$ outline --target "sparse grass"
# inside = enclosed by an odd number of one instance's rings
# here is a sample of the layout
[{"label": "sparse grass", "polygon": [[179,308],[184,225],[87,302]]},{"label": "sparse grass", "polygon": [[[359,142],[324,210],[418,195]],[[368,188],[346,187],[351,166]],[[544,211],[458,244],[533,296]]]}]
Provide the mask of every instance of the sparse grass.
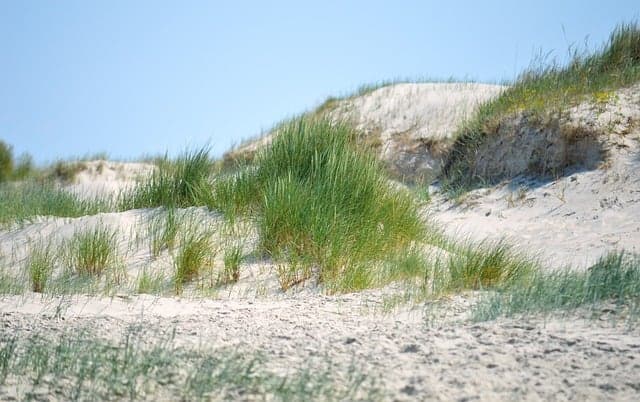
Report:
[{"label": "sparse grass", "polygon": [[255,166],[217,183],[214,205],[224,211],[252,211],[256,213],[260,240],[260,248],[277,260],[304,261],[319,268],[319,280],[324,283],[340,281],[342,277],[351,275],[350,270],[365,263],[383,259],[421,237],[424,228],[418,216],[416,203],[411,194],[392,188],[375,156],[355,147],[355,132],[346,124],[334,123],[321,119],[300,118],[282,126],[273,143],[259,154]]},{"label": "sparse grass", "polygon": [[584,101],[593,101],[600,103],[611,99],[615,90],[640,81],[640,28],[637,23],[619,25],[611,35],[607,44],[599,51],[591,55],[583,55],[573,51],[572,59],[565,67],[554,62],[549,64],[544,62],[523,72],[514,83],[499,96],[481,106],[474,117],[464,124],[458,131],[455,142],[449,154],[444,171],[445,179],[445,186],[450,192],[463,191],[473,188],[492,178],[478,176],[474,171],[474,153],[483,142],[486,137],[495,133],[503,119],[526,112],[532,121],[544,121],[558,116],[569,107]]},{"label": "sparse grass", "polygon": [[485,243],[476,244],[465,244],[458,246],[454,252],[450,253],[446,261],[446,270],[449,277],[449,282],[447,286],[449,290],[476,289],[482,289],[508,287],[518,283],[524,283],[538,268],[535,262],[516,252],[504,242],[494,243]]},{"label": "sparse grass", "polygon": [[53,276],[49,280],[45,289],[46,294],[50,296],[81,294],[102,294],[100,285],[103,278],[85,275],[80,275],[71,267],[65,267],[59,275]]},{"label": "sparse grass", "polygon": [[180,208],[192,206],[205,206],[211,204],[211,188],[210,177],[213,165],[209,157],[209,149],[205,147],[195,151],[188,151],[174,160],[170,160],[166,157],[158,162],[157,168],[152,175],[137,185],[133,191],[120,197],[119,204],[120,211],[138,208],[146,208],[163,206]]},{"label": "sparse grass", "polygon": [[217,251],[212,240],[212,232],[193,225],[185,229],[180,240],[180,244],[174,259],[175,270],[174,279],[175,290],[177,294],[181,294],[186,283],[190,282],[199,277],[205,268],[212,268]]},{"label": "sparse grass", "polygon": [[164,277],[162,272],[150,272],[150,268],[145,267],[140,273],[137,282],[137,287],[136,291],[140,294],[160,294],[164,289],[163,282],[164,284]]},{"label": "sparse grass", "polygon": [[108,201],[104,200],[87,201],[56,187],[51,183],[38,183],[29,181],[22,183],[8,183],[0,184],[0,225],[9,225],[16,222],[23,222],[37,216],[76,217],[110,211],[111,207]]},{"label": "sparse grass", "polygon": [[0,267],[0,295],[16,295],[24,293],[25,290],[24,281]]},{"label": "sparse grass", "polygon": [[50,280],[51,275],[56,264],[57,256],[51,244],[38,243],[31,248],[31,252],[26,261],[26,271],[29,277],[32,292],[42,293]]},{"label": "sparse grass", "polygon": [[225,284],[230,283],[234,283],[239,280],[240,272],[240,266],[244,257],[242,247],[239,245],[233,245],[233,246],[225,250],[223,260],[224,264],[224,268],[220,282]]},{"label": "sparse grass", "polygon": [[117,244],[117,235],[116,231],[99,223],[94,229],[83,230],[77,231],[69,241],[67,247],[66,262],[79,276],[100,276],[107,268],[115,268],[118,263]]},{"label": "sparse grass", "polygon": [[148,225],[148,231],[150,239],[150,250],[153,258],[157,258],[163,250],[172,250],[176,245],[177,236],[182,224],[182,220],[179,211],[172,207],[169,207],[153,216]]},{"label": "sparse grass", "polygon": [[397,281],[409,280],[413,281],[417,278],[426,281],[431,274],[428,269],[431,265],[427,255],[426,255],[415,247],[413,247],[389,258],[383,265],[383,269],[381,271],[382,283]]},{"label": "sparse grass", "polygon": [[36,388],[64,400],[241,400],[269,400],[292,401],[321,400],[374,400],[382,397],[375,385],[354,366],[346,376],[336,375],[335,366],[328,362],[304,368],[295,367],[285,376],[268,371],[266,358],[260,353],[221,349],[197,348],[177,345],[171,332],[156,334],[141,330],[139,326],[132,326],[116,341],[103,340],[84,330],[53,335],[44,332],[24,335],[7,332],[0,334],[0,384],[17,383],[18,400],[34,398]]},{"label": "sparse grass", "polygon": [[487,320],[502,316],[507,316],[564,310],[574,310],[581,307],[593,307],[604,302],[611,302],[620,308],[625,306],[630,307],[630,314],[637,316],[640,310],[640,256],[627,254],[623,252],[612,252],[602,258],[585,272],[566,270],[547,273],[538,271],[526,281],[488,296],[482,300],[474,309],[474,319],[479,320]]}]

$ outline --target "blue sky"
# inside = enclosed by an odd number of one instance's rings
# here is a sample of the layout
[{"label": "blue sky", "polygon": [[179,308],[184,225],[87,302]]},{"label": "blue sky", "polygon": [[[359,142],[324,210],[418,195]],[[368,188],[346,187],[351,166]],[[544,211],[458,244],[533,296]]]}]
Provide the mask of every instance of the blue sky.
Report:
[{"label": "blue sky", "polygon": [[565,57],[570,44],[600,46],[617,23],[637,20],[640,16],[638,1],[400,1],[254,1],[36,1],[1,1],[0,6],[0,139],[13,145],[15,153],[30,152],[38,163],[104,151],[114,158],[132,159],[147,154],[172,153],[210,143],[214,155],[220,155],[234,143],[257,134],[282,119],[315,106],[330,95],[340,95],[356,89],[361,84],[396,78],[470,79],[489,83],[511,79],[542,51],[552,51],[557,58]]}]

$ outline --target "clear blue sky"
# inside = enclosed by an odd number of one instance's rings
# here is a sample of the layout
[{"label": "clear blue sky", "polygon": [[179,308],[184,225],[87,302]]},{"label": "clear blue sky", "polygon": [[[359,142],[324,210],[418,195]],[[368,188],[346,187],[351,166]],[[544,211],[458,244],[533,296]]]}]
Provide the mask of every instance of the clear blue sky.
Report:
[{"label": "clear blue sky", "polygon": [[464,78],[492,82],[513,78],[540,50],[551,51],[558,57],[565,57],[570,43],[600,46],[617,23],[632,21],[640,17],[640,3],[636,1],[441,1],[228,1],[45,1],[10,0],[0,2],[0,138],[13,145],[15,154],[28,151],[38,163],[103,151],[116,158],[134,158],[144,154],[175,153],[209,142],[216,155],[284,118],[315,106],[328,96],[346,93],[365,83],[401,77]]}]

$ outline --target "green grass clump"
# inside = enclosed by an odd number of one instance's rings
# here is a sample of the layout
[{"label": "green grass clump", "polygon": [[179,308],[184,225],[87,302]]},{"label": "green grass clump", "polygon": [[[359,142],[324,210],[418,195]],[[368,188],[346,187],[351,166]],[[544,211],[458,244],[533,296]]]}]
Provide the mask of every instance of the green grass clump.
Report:
[{"label": "green grass clump", "polygon": [[176,246],[177,236],[182,225],[181,216],[175,208],[170,207],[153,216],[149,223],[148,230],[150,238],[150,250],[153,258],[157,258],[163,250],[171,250]]},{"label": "green grass clump", "polygon": [[446,287],[450,290],[475,289],[482,289],[502,287],[508,287],[514,284],[526,281],[538,268],[534,262],[514,251],[510,246],[503,242],[494,243],[467,244],[458,245],[446,260],[446,273],[449,279]]},{"label": "green grass clump", "polygon": [[640,81],[640,26],[636,23],[619,25],[611,35],[608,42],[601,50],[589,55],[584,55],[574,52],[571,62],[564,66],[554,63],[531,67],[520,75],[517,80],[498,97],[480,106],[475,116],[459,129],[455,142],[449,154],[444,171],[447,186],[453,191],[460,188],[469,189],[494,178],[478,177],[474,171],[474,153],[483,142],[486,136],[494,134],[504,118],[527,112],[529,119],[545,121],[551,116],[557,116],[564,110],[582,101],[605,102],[611,99],[615,90]]},{"label": "green grass clump", "polygon": [[182,208],[192,206],[202,206],[209,205],[211,201],[211,191],[210,176],[212,172],[212,163],[209,157],[209,151],[207,147],[194,151],[188,151],[173,161],[166,157],[158,161],[156,170],[147,178],[136,186],[132,192],[122,196],[119,203],[122,210],[157,207],[161,206]]},{"label": "green grass clump", "polygon": [[117,235],[116,231],[101,224],[92,229],[79,231],[74,234],[67,246],[67,263],[79,276],[100,276],[107,268],[114,267],[118,264],[117,245]]},{"label": "green grass clump", "polygon": [[176,293],[181,294],[185,284],[199,277],[204,269],[212,267],[217,251],[214,246],[211,232],[193,226],[186,229],[183,233],[177,253],[174,260],[175,270],[174,282]]},{"label": "green grass clump", "polygon": [[640,256],[627,254],[623,252],[612,252],[602,258],[594,265],[584,272],[569,270],[547,273],[539,271],[527,281],[487,297],[476,306],[473,317],[478,320],[486,320],[501,316],[511,316],[519,314],[546,312],[557,310],[572,310],[585,306],[595,306],[603,302],[612,302],[619,306],[632,306],[631,311],[637,315],[640,301]]},{"label": "green grass clump", "polygon": [[258,155],[254,166],[217,182],[214,205],[225,211],[254,211],[257,215],[257,222],[260,238],[260,248],[276,259],[307,262],[319,268],[320,282],[336,282],[351,269],[365,262],[383,259],[389,254],[405,247],[422,236],[423,226],[418,216],[415,200],[409,193],[392,188],[375,156],[355,146],[356,134],[348,124],[335,123],[322,119],[300,118],[282,125],[273,143]]},{"label": "green grass clump", "polygon": [[225,250],[224,257],[223,256],[224,269],[220,281],[222,283],[234,283],[238,281],[240,276],[240,266],[244,257],[242,247],[238,245],[235,245]]},{"label": "green grass clump", "polygon": [[0,225],[4,225],[26,221],[30,218],[38,216],[76,217],[110,211],[112,208],[109,202],[102,200],[82,200],[77,196],[61,189],[48,182],[40,183],[29,181],[21,183],[0,183]]},{"label": "green grass clump", "polygon": [[139,275],[137,282],[137,293],[142,294],[159,294],[163,291],[163,286],[164,278],[161,272],[150,272],[150,269],[145,267]]},{"label": "green grass clump", "polygon": [[32,292],[42,293],[50,279],[57,260],[57,257],[50,244],[39,244],[33,247],[29,256],[26,261],[26,270],[28,274]]}]

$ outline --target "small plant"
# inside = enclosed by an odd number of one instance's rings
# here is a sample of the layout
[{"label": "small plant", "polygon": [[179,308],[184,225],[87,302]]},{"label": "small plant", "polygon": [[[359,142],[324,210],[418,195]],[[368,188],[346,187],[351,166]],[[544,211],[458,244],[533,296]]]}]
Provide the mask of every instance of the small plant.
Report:
[{"label": "small plant", "polygon": [[485,243],[478,245],[473,244],[461,246],[458,250],[450,253],[447,263],[447,268],[450,278],[449,289],[478,289],[508,286],[519,281],[523,281],[538,269],[536,265],[525,257],[519,255],[504,243],[490,244]]},{"label": "small plant", "polygon": [[225,283],[235,283],[239,280],[240,272],[240,267],[243,257],[242,246],[236,245],[225,251],[223,260],[224,264],[224,268],[220,282]]},{"label": "small plant", "polygon": [[11,295],[20,294],[24,292],[24,281],[8,272],[4,269],[0,268],[0,295]]},{"label": "small plant", "polygon": [[172,250],[175,247],[177,235],[180,229],[181,224],[181,220],[175,208],[170,208],[154,216],[149,223],[148,230],[150,238],[150,249],[152,257],[157,258],[164,249]]},{"label": "small plant", "polygon": [[425,279],[425,272],[429,264],[425,256],[417,248],[412,248],[400,254],[392,256],[388,260],[384,262],[382,273],[385,282],[400,280],[411,280],[415,278],[420,278]]},{"label": "small plant", "polygon": [[209,156],[209,151],[206,147],[199,150],[185,153],[173,161],[166,157],[157,162],[157,168],[152,175],[143,181],[130,193],[123,195],[119,201],[120,210],[125,210],[137,208],[148,208],[161,206],[172,207],[204,206],[211,204],[211,189],[210,176],[213,166]]},{"label": "small plant", "polygon": [[281,290],[285,292],[290,289],[305,282],[311,278],[312,272],[311,266],[309,263],[302,261],[289,259],[289,261],[278,263],[276,267],[276,273]]},{"label": "small plant", "polygon": [[138,278],[137,285],[137,293],[142,294],[155,294],[160,293],[164,279],[161,273],[150,273],[146,266],[140,274]]},{"label": "small plant", "polygon": [[509,208],[513,208],[520,204],[524,203],[526,199],[527,193],[527,188],[523,186],[520,186],[516,192],[511,192],[506,198],[507,204]]},{"label": "small plant", "polygon": [[69,265],[74,269],[76,273],[82,276],[100,276],[108,267],[117,265],[117,241],[116,232],[101,224],[92,229],[80,231],[76,232],[70,240],[67,251]]},{"label": "small plant", "polygon": [[181,240],[177,254],[174,259],[175,273],[174,281],[176,293],[181,294],[185,284],[197,278],[204,268],[212,266],[216,253],[212,241],[212,233],[192,227],[187,229]]},{"label": "small plant", "polygon": [[26,261],[26,270],[28,274],[32,291],[38,293],[42,293],[44,290],[50,278],[55,265],[57,258],[53,250],[50,245],[39,244],[32,248],[31,253]]}]

